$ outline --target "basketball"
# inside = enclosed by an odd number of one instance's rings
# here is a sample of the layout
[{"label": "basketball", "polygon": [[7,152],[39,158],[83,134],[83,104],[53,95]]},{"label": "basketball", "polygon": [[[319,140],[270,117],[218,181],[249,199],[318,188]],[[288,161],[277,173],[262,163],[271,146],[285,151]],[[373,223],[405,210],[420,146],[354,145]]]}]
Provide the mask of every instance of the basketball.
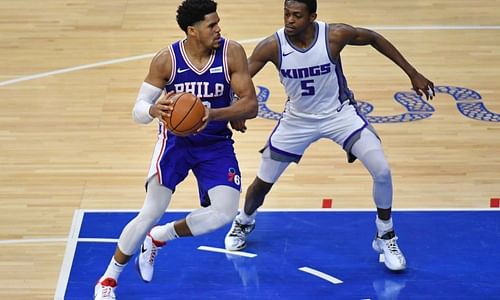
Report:
[{"label": "basketball", "polygon": [[199,98],[190,93],[177,93],[172,96],[173,104],[173,109],[170,117],[166,117],[162,120],[165,122],[167,129],[177,136],[187,136],[196,132],[203,124],[202,120],[205,115],[205,107]]}]

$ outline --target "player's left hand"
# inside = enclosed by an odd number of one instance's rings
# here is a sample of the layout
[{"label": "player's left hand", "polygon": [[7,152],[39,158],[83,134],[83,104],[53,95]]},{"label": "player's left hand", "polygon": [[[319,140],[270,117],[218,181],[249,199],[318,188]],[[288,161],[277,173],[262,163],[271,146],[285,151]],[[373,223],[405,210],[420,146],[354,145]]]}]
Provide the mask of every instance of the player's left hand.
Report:
[{"label": "player's left hand", "polygon": [[413,88],[412,88],[417,94],[417,95],[421,96],[425,95],[427,100],[431,99],[432,100],[435,95],[434,86],[434,84],[420,73],[417,72],[412,76],[410,78]]},{"label": "player's left hand", "polygon": [[243,133],[246,132],[247,128],[245,124],[247,122],[244,120],[232,120],[234,121],[230,121],[230,123],[231,127],[235,130]]},{"label": "player's left hand", "polygon": [[201,132],[202,131],[205,129],[210,119],[210,110],[209,108],[205,106],[205,115],[202,120],[203,124],[196,132],[197,133]]}]

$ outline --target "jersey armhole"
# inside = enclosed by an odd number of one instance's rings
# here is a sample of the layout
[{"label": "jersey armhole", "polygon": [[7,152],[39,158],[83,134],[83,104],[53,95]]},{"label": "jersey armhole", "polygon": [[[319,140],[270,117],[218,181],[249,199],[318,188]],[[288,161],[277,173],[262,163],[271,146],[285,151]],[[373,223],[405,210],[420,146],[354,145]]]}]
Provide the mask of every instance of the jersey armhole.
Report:
[{"label": "jersey armhole", "polygon": [[170,79],[167,81],[166,85],[170,85],[174,81],[176,74],[176,64],[175,53],[173,48],[173,44],[168,47],[170,54],[171,64],[171,68]]},{"label": "jersey armhole", "polygon": [[230,84],[230,78],[228,61],[227,56],[229,45],[229,40],[224,39],[223,46],[223,57],[222,61],[225,79],[228,84]]},{"label": "jersey armhole", "polygon": [[279,33],[277,31],[274,35],[275,38],[278,46],[278,63],[277,68],[279,72],[281,70],[282,60],[282,52],[281,41],[279,37]]}]

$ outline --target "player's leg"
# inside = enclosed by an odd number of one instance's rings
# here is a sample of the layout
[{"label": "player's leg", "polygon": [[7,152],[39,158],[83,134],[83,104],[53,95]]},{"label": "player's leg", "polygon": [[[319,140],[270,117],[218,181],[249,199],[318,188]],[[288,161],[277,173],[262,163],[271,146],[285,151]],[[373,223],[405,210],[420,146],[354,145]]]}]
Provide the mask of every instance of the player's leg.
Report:
[{"label": "player's leg", "polygon": [[379,139],[369,130],[366,127],[361,133],[360,137],[352,146],[351,151],[363,164],[367,169],[371,175],[373,180],[373,198],[377,208],[377,216],[376,221],[377,231],[377,235],[373,243],[373,248],[380,253],[384,253],[386,266],[392,270],[403,270],[406,266],[406,261],[402,253],[397,244],[397,237],[395,234],[391,215],[393,191],[392,184],[391,171],[389,165],[385,156]]},{"label": "player's leg", "polygon": [[158,183],[157,177],[151,177],[148,183],[148,187],[143,207],[137,216],[126,225],[121,234],[114,254],[105,272],[98,282],[95,288],[95,299],[114,299],[114,288],[116,287],[118,279],[122,271],[130,259],[138,249],[145,236],[152,226],[156,224],[163,214],[169,203],[172,195],[172,191],[164,186]]},{"label": "player's leg", "polygon": [[[192,159],[191,157],[192,170],[198,182],[202,205],[207,207],[197,209],[188,214],[185,218],[168,223],[164,225],[154,227],[150,232],[149,236],[145,240],[145,244],[152,239],[163,242],[166,242],[180,237],[191,236],[196,236],[211,232],[230,222],[236,215],[238,209],[241,183],[241,176],[236,158],[234,154],[234,150],[231,143],[225,143],[221,144],[216,144],[198,149],[191,149]],[[154,257],[144,258],[140,255],[138,264],[141,268],[148,268],[142,273],[151,274],[148,278],[142,278],[148,281],[152,278]]]},{"label": "player's leg", "polygon": [[[237,213],[239,201],[240,191],[231,186],[219,185],[208,190],[211,204],[210,206],[197,209],[188,214],[185,218],[168,223],[164,225],[153,227],[148,235],[144,240],[143,247],[154,247],[159,244],[164,244],[169,241],[182,237],[191,236],[197,236],[211,232],[231,222]],[[153,275],[156,252],[155,255],[139,255],[137,263],[141,276],[145,282],[151,281]]]},{"label": "player's leg", "polygon": [[269,192],[274,184],[285,170],[291,162],[272,160],[269,147],[266,147],[262,155],[260,166],[257,176],[247,190],[245,196],[244,208],[238,215],[233,222],[232,226],[225,238],[225,248],[234,251],[245,249],[248,235],[253,231],[255,224],[256,211],[263,203],[266,196]]},{"label": "player's leg", "polygon": [[248,236],[255,227],[255,219],[257,210],[263,203],[266,196],[272,187],[291,162],[298,163],[307,147],[320,137],[315,120],[309,120],[298,117],[285,112],[272,133],[262,154],[260,166],[257,176],[247,190],[245,197],[245,203],[243,209],[233,222],[232,226],[225,239],[225,247],[229,250],[240,250],[246,247],[246,241]]}]

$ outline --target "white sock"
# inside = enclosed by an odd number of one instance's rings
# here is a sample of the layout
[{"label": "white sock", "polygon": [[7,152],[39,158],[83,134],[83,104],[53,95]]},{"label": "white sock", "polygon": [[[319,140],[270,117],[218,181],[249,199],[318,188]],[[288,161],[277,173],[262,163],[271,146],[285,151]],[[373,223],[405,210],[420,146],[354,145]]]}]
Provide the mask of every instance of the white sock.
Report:
[{"label": "white sock", "polygon": [[393,225],[392,218],[391,218],[388,220],[382,220],[378,218],[378,215],[376,219],[376,224],[378,232],[378,236],[381,237],[388,232],[392,231],[393,229]]},{"label": "white sock", "polygon": [[245,210],[241,210],[241,211],[236,218],[236,219],[240,224],[247,225],[253,223],[256,217],[256,215],[257,211],[250,215],[248,215],[243,211]]},{"label": "white sock", "polygon": [[100,278],[99,282],[107,278],[112,278],[116,280],[117,281],[120,275],[124,268],[127,264],[121,264],[115,261],[114,256],[113,256],[108,266],[106,271],[102,277]]},{"label": "white sock", "polygon": [[173,240],[179,237],[175,230],[174,225],[175,222],[171,222],[161,226],[155,226],[150,232],[151,237],[155,240],[163,242]]}]

